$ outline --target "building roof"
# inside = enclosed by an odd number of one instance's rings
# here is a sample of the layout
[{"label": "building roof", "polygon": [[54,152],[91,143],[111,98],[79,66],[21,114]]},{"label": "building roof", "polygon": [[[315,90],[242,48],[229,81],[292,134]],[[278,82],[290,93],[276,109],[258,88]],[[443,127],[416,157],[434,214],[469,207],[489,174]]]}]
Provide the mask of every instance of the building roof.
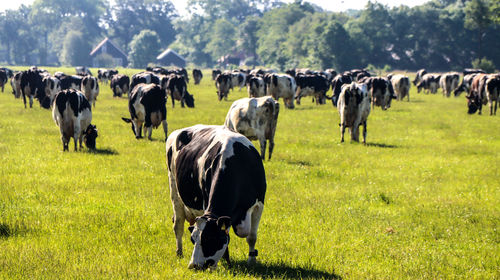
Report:
[{"label": "building roof", "polygon": [[156,59],[159,60],[160,60],[171,54],[178,57],[179,58],[185,61],[185,58],[180,55],[173,50],[169,49],[166,49],[166,50],[159,55],[158,55]]},{"label": "building roof", "polygon": [[93,56],[104,44],[108,43],[110,44],[117,50],[125,57],[127,57],[127,55],[119,48],[107,37],[102,41],[94,48],[90,54],[90,56]]}]

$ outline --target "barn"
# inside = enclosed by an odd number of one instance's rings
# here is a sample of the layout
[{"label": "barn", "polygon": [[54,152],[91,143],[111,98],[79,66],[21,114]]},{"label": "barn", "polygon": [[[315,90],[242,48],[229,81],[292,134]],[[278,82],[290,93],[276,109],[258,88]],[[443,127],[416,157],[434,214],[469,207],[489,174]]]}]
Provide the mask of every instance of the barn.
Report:
[{"label": "barn", "polygon": [[128,63],[127,55],[119,48],[107,37],[102,41],[94,48],[90,54],[91,59],[93,67],[114,67],[119,66],[126,67]]},{"label": "barn", "polygon": [[169,49],[166,49],[166,50],[159,55],[158,55],[156,59],[158,64],[164,66],[175,66],[181,68],[185,67],[186,65],[186,60],[180,55],[173,50]]}]

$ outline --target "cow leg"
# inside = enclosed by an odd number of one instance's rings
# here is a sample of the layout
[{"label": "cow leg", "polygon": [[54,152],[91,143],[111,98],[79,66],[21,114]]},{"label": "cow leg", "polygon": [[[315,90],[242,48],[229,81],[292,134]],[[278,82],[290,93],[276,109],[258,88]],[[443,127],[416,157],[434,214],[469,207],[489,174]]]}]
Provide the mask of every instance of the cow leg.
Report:
[{"label": "cow leg", "polygon": [[497,108],[498,102],[498,97],[495,101],[494,110],[494,115],[496,115]]},{"label": "cow leg", "polygon": [[[183,257],[182,239],[184,231],[184,223],[186,219],[184,209],[181,200],[176,191],[172,191],[175,187],[176,182],[172,179],[169,179],[170,187],[171,199],[173,207],[173,221],[174,223],[173,228],[176,240],[176,253],[178,257]],[[171,178],[173,176],[168,176]]]},{"label": "cow leg", "polygon": [[167,140],[168,136],[168,124],[166,120],[162,120],[162,126],[164,131],[165,137],[165,141]]},{"label": "cow leg", "polygon": [[32,97],[30,94],[29,99],[30,108],[32,108],[33,102],[33,95]]},{"label": "cow leg", "polygon": [[346,124],[342,124],[340,125],[341,139],[341,143],[345,142],[344,141],[345,125]]},{"label": "cow leg", "polygon": [[363,124],[363,144],[366,144],[367,127],[367,121],[364,121]]},{"label": "cow leg", "polygon": [[224,253],[223,258],[227,263],[229,268],[231,268],[231,264],[230,260],[229,255],[228,247],[226,247],[226,251]]},{"label": "cow leg", "polygon": [[147,136],[148,140],[150,140],[151,142],[152,138],[152,126],[153,125],[149,126],[144,125],[144,136],[148,135]]},{"label": "cow leg", "polygon": [[260,140],[259,138],[261,153],[261,159],[264,160],[265,160],[266,144],[266,140],[265,138],[261,138]]},{"label": "cow leg", "polygon": [[263,210],[264,205],[260,202],[255,205],[253,212],[252,210],[251,219],[250,232],[246,239],[247,242],[249,246],[249,257],[247,263],[250,265],[254,265],[256,262],[256,258],[259,252],[255,249],[255,245],[257,240],[257,232],[259,224]]},{"label": "cow leg", "polygon": [[173,109],[175,105],[175,102],[173,94],[171,94],[172,106]]},{"label": "cow leg", "polygon": [[272,153],[274,148],[274,139],[269,139],[269,155],[268,160],[271,160]]},{"label": "cow leg", "polygon": [[63,146],[63,151],[69,151],[68,144],[69,144],[69,140],[67,140],[63,135],[61,131],[61,139]]},{"label": "cow leg", "polygon": [[[79,140],[80,136],[80,126],[81,125],[77,124],[75,125],[74,126],[74,133],[73,137],[74,141],[74,151],[77,151],[77,143],[80,139]],[[81,141],[80,143],[80,148],[81,146]]]},{"label": "cow leg", "polygon": [[185,107],[184,102],[184,98],[182,98],[181,101],[181,107],[184,108]]},{"label": "cow leg", "polygon": [[26,103],[26,97],[23,91],[22,94],[25,110],[27,108]]}]

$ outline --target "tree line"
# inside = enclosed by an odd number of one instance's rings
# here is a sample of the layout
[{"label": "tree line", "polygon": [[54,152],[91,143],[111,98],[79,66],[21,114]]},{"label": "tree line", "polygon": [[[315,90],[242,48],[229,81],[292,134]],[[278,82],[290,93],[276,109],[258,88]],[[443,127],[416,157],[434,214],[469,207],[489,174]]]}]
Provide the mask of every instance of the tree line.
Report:
[{"label": "tree line", "polygon": [[366,6],[338,13],[325,11],[315,5],[299,0],[289,4],[276,0],[188,0],[187,5],[188,14],[181,17],[171,2],[164,0],[116,0],[111,2],[103,0],[36,0],[32,5],[0,13],[0,62],[13,65],[88,65],[90,52],[104,37],[108,37],[128,55],[131,67],[142,67],[154,61],[156,56],[165,48],[172,48],[182,55],[192,64],[203,67],[212,67],[230,54],[244,56],[246,66],[260,65],[282,70],[296,67],[348,69],[364,67],[403,69],[415,70],[424,67],[431,70],[458,70],[483,62],[500,66],[500,0],[434,0],[415,7],[401,6],[391,8],[376,2],[368,2]]}]

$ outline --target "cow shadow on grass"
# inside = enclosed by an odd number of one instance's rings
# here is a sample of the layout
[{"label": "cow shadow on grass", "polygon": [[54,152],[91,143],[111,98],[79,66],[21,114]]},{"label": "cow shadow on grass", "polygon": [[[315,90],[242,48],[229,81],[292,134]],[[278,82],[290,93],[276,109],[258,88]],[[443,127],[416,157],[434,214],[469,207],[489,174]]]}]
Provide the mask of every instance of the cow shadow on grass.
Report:
[{"label": "cow shadow on grass", "polygon": [[235,273],[249,275],[250,277],[261,278],[265,279],[270,277],[284,279],[342,279],[342,277],[334,273],[319,270],[309,267],[308,268],[294,267],[290,266],[285,263],[272,263],[266,264],[258,263],[253,266],[248,266],[246,261],[233,261],[231,268],[227,269]]},{"label": "cow shadow on grass", "polygon": [[118,151],[115,150],[111,148],[97,148],[94,150],[90,150],[87,152],[100,155],[117,155],[119,154]]},{"label": "cow shadow on grass", "polygon": [[399,146],[389,144],[379,143],[368,143],[365,145],[371,147],[386,148],[390,149],[399,148]]}]

